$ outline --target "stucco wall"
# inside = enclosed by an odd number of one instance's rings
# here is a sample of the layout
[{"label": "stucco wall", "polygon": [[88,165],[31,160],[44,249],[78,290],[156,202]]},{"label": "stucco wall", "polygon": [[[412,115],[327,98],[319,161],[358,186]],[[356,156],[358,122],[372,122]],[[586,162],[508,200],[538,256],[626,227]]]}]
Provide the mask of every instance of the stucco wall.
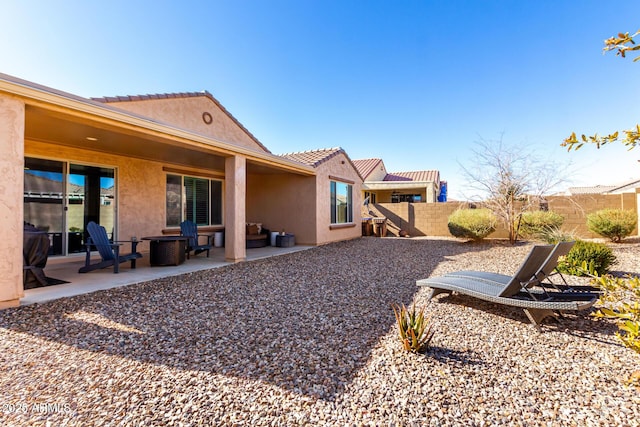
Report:
[{"label": "stucco wall", "polygon": [[247,182],[247,222],[256,222],[261,223],[271,231],[280,231],[284,230],[295,235],[296,244],[314,245],[319,244],[315,229],[316,218],[315,201],[315,177],[307,177],[291,174],[267,174],[265,175],[249,175]]},{"label": "stucco wall", "polygon": [[[316,223],[316,227],[318,231],[318,244],[322,244],[331,242],[355,238],[362,235],[361,222],[362,190],[362,180],[347,157],[343,153],[329,159],[321,164],[317,167],[316,196],[317,214]],[[331,177],[339,178],[344,180],[353,182],[353,227],[331,227],[331,212],[330,185]]]},{"label": "stucco wall", "polygon": [[23,102],[17,99],[0,95],[0,153],[0,173],[2,177],[0,181],[0,234],[3,238],[3,242],[0,246],[0,297],[0,308],[18,305],[18,298],[23,296],[22,278],[23,214],[23,176],[24,172],[23,149],[24,122],[25,106]]},{"label": "stucco wall", "polygon": [[[240,146],[264,151],[263,147],[258,144],[245,132],[223,111],[209,98],[204,95],[195,97],[159,99],[121,102],[110,102],[109,105],[152,118],[156,120],[174,125],[180,128],[187,129],[224,142],[233,143]],[[210,124],[205,123],[202,114],[206,112],[210,114],[212,120]]]},{"label": "stucco wall", "polygon": [[382,181],[385,177],[387,175],[387,171],[385,167],[383,162],[380,162],[376,167],[369,175],[370,176],[366,177],[367,181]]}]

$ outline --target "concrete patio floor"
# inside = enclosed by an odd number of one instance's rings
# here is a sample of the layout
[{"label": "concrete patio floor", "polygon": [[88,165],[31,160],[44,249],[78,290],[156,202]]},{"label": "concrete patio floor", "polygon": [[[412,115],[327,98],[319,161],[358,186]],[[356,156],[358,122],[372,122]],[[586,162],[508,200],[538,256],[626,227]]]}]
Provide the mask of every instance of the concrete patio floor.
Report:
[{"label": "concrete patio floor", "polygon": [[[136,268],[131,270],[129,262],[120,264],[119,274],[114,274],[112,267],[94,271],[83,274],[78,273],[78,269],[84,265],[85,254],[78,254],[63,258],[50,258],[44,271],[47,277],[67,281],[68,283],[25,290],[25,296],[20,300],[21,305],[29,305],[106,289],[139,283],[165,277],[225,266],[234,263],[225,261],[224,248],[213,248],[208,259],[204,253],[192,257],[179,266],[159,266],[151,267],[149,263],[149,254],[143,252],[143,258],[137,260]],[[297,245],[285,248],[269,246],[262,248],[246,249],[246,261],[261,259],[309,249],[314,246]]]}]

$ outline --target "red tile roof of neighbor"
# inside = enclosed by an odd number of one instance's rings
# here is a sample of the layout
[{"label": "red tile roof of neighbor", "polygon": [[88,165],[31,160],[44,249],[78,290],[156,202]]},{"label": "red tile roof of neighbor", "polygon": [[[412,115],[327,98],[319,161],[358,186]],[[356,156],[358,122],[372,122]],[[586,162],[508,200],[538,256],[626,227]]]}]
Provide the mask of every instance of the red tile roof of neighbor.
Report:
[{"label": "red tile roof of neighbor", "polygon": [[122,102],[143,101],[163,99],[171,99],[197,97],[205,97],[209,99],[239,127],[255,142],[268,153],[272,152],[265,146],[246,128],[209,92],[205,90],[201,92],[185,92],[175,93],[153,94],[135,95],[103,97],[92,97],[91,100],[107,104],[107,103]]},{"label": "red tile roof of neighbor", "polygon": [[367,178],[373,171],[382,161],[382,159],[376,158],[370,159],[364,159],[354,160],[353,163],[356,168],[362,177],[366,180]]},{"label": "red tile roof of neighbor", "polygon": [[398,172],[390,173],[386,175],[383,181],[409,181],[430,182],[434,182],[439,183],[440,181],[439,170],[426,170],[424,171]]},{"label": "red tile roof of neighbor", "polygon": [[301,163],[309,166],[316,167],[334,157],[340,154],[343,154],[361,178],[362,176],[345,151],[339,147],[322,149],[299,152],[288,153],[280,155],[281,157]]},{"label": "red tile roof of neighbor", "polygon": [[339,154],[342,153],[346,154],[343,149],[339,147],[335,147],[335,148],[312,150],[300,152],[287,153],[279,156],[302,163],[312,167],[316,167],[322,163]]}]

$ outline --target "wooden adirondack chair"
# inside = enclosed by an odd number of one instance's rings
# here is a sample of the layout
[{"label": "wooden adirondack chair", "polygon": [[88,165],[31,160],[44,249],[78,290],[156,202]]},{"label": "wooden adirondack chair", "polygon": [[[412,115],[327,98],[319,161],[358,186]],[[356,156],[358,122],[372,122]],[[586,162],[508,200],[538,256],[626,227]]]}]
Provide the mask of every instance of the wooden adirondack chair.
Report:
[{"label": "wooden adirondack chair", "polygon": [[[136,259],[142,258],[142,255],[136,251],[138,241],[130,241],[131,245],[131,254],[120,255],[120,247],[124,242],[110,242],[107,234],[105,228],[92,221],[87,224],[87,230],[90,236],[87,240],[86,245],[86,253],[85,266],[79,269],[79,273],[86,273],[95,270],[113,266],[115,274],[119,272],[119,264],[130,260],[132,269],[136,269]],[[94,245],[101,257],[101,261],[91,265],[91,249]]]},{"label": "wooden adirondack chair", "polygon": [[213,236],[209,235],[202,235],[207,237],[207,244],[200,244],[199,240],[199,236],[197,229],[197,225],[193,222],[188,220],[184,220],[180,225],[181,231],[181,235],[188,238],[186,250],[187,257],[189,260],[189,255],[192,250],[194,252],[194,256],[198,254],[206,251],[207,257],[209,257],[210,251],[212,247],[211,240]]}]

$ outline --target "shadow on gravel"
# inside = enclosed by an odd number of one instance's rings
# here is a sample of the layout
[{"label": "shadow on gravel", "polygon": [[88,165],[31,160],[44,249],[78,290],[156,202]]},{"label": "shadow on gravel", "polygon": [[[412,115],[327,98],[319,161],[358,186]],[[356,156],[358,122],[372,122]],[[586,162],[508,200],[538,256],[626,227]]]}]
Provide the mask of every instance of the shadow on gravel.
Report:
[{"label": "shadow on gravel", "polygon": [[526,324],[531,323],[521,308],[503,305],[478,299],[468,295],[460,294],[446,294],[444,295],[435,297],[432,302],[436,308],[438,304],[453,304],[472,309],[485,311],[501,317],[506,318]]},{"label": "shadow on gravel", "polygon": [[589,315],[597,310],[595,308],[581,313],[567,314],[563,314],[561,318],[555,322],[549,322],[544,325],[545,329],[563,333],[584,339],[608,344],[615,343],[619,343],[614,338],[615,333],[619,331],[615,321],[606,319],[597,319]]},{"label": "shadow on gravel", "polygon": [[[547,317],[540,326],[540,332],[551,331],[564,333],[586,339],[610,344],[611,340],[603,337],[612,337],[618,329],[613,321],[602,319],[595,319],[591,315],[596,309],[592,308],[586,310],[573,312],[563,312],[559,317]],[[461,306],[484,311],[503,318],[519,322],[525,325],[531,325],[529,320],[521,308],[502,305],[480,300],[467,295],[458,294],[434,297],[435,308],[440,303],[455,304]],[[497,317],[496,322],[500,321]]]},{"label": "shadow on gravel", "polygon": [[[414,281],[428,276],[448,256],[491,249],[491,245],[465,245],[448,240],[363,238],[319,247],[307,251],[113,289],[47,303],[0,311],[0,327],[29,334],[76,348],[184,370],[194,370],[241,377],[273,384],[293,392],[327,400],[333,400],[367,362],[374,347],[395,323],[391,303],[411,304],[418,289]],[[444,352],[440,357],[463,358],[467,356]]]},{"label": "shadow on gravel", "polygon": [[435,346],[430,346],[424,354],[440,362],[445,364],[453,362],[454,364],[461,365],[481,365],[485,364],[481,357],[474,351],[461,351]]}]

